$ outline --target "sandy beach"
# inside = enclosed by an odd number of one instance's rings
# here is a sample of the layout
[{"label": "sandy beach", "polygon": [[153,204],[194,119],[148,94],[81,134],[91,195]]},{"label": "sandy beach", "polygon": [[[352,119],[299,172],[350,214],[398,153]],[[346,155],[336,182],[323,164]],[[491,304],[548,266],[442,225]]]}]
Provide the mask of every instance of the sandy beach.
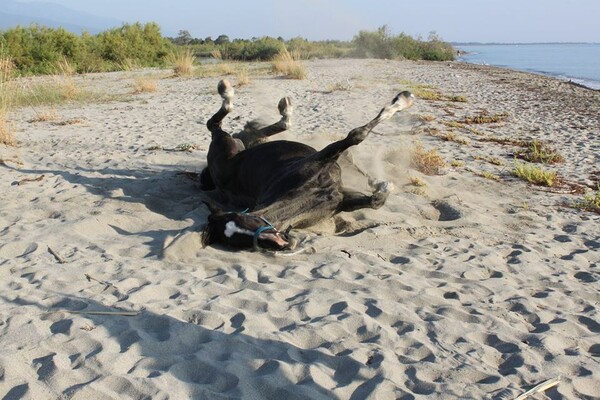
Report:
[{"label": "sandy beach", "polygon": [[[224,122],[224,128],[236,133],[250,119],[278,120],[277,100],[290,95],[295,107],[292,129],[276,138],[300,141],[320,148],[368,121],[401,90],[428,91],[441,95],[439,99],[417,98],[414,106],[382,124],[342,160],[345,185],[368,193],[367,177],[393,182],[395,189],[382,209],[344,213],[311,229],[297,232],[306,251],[294,255],[202,248],[199,233],[209,215],[196,176],[205,165],[210,136],[204,124],[221,104],[215,88],[220,77],[172,78],[167,71],[151,70],[76,76],[76,87],[120,95],[116,101],[58,106],[55,120],[31,122],[43,109],[25,106],[10,115],[19,146],[0,148],[0,375],[1,399],[512,399],[543,381],[560,377],[560,383],[534,399],[600,399],[600,215],[570,206],[600,182],[600,93],[547,77],[470,64],[372,60],[318,60],[306,62],[308,79],[292,80],[270,75],[251,76],[250,84],[236,87],[235,109]],[[512,176],[518,141],[537,139],[561,153],[565,162],[542,166],[558,172],[564,185],[551,189],[534,186]],[[418,145],[438,151],[448,164],[433,175],[422,174],[411,163],[411,154]],[[157,92],[131,94],[133,80],[140,77],[157,80]],[[460,123],[478,116],[499,116],[496,122],[473,124]]]}]

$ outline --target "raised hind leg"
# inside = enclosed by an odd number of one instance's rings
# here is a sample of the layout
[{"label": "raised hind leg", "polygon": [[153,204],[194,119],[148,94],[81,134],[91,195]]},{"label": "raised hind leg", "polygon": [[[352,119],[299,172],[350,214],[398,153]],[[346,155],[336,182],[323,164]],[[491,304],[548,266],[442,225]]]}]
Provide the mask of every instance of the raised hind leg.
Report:
[{"label": "raised hind leg", "polygon": [[333,143],[311,156],[311,160],[327,162],[333,160],[337,160],[341,153],[350,147],[361,143],[378,124],[392,117],[397,112],[410,107],[414,101],[414,97],[409,91],[404,91],[397,95],[390,104],[384,107],[375,118],[365,125],[354,129],[350,131],[346,138]]},{"label": "raised hind leg", "polygon": [[279,101],[278,106],[279,113],[283,117],[277,122],[268,126],[260,128],[256,128],[252,123],[248,123],[242,132],[233,135],[233,137],[240,139],[244,144],[245,148],[250,148],[265,141],[269,137],[287,130],[291,127],[291,119],[293,112],[293,106],[290,97],[284,97]]},{"label": "raised hind leg", "polygon": [[337,209],[338,212],[349,212],[364,208],[368,208],[377,209],[383,206],[393,188],[393,184],[390,182],[381,182],[374,185],[374,192],[370,195],[366,195],[362,193],[345,189],[342,190],[343,198]]}]

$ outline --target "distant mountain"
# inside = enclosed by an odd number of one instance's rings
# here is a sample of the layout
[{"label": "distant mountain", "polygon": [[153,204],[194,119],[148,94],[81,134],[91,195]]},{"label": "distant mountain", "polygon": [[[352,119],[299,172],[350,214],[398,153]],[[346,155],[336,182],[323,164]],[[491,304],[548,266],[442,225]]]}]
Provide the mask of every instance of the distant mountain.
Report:
[{"label": "distant mountain", "polygon": [[0,9],[0,29],[6,29],[18,25],[27,26],[33,23],[54,28],[62,27],[75,33],[80,33],[84,30],[94,34],[113,27],[122,26],[122,21],[115,19],[98,16],[88,13],[71,9],[61,5],[49,2],[29,2],[25,3],[12,0],[2,0],[2,6]]}]

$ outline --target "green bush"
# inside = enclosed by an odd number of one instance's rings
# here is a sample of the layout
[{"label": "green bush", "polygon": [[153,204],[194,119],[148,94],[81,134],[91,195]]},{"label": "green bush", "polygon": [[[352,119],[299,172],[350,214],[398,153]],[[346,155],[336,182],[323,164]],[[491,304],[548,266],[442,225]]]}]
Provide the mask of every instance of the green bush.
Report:
[{"label": "green bush", "polygon": [[0,32],[0,45],[5,53],[12,57],[16,67],[21,73],[30,74],[51,74],[57,72],[57,65],[63,58],[79,72],[106,71],[121,69],[124,63],[132,63],[142,66],[155,66],[162,65],[167,54],[172,45],[162,37],[159,26],[155,23],[144,24],[136,23],[131,25],[126,24],[121,27],[105,31],[96,35],[85,33],[78,35],[61,28],[51,28],[34,25],[26,27],[16,27]]},{"label": "green bush", "polygon": [[312,41],[299,37],[286,41],[282,38],[268,37],[230,40],[226,35],[220,35],[217,40],[192,38],[188,31],[181,31],[178,38],[165,39],[156,23],[128,24],[93,35],[85,32],[79,36],[61,28],[56,29],[33,25],[26,27],[16,27],[0,32],[0,51],[12,58],[17,69],[22,74],[52,74],[60,71],[59,64],[68,63],[77,73],[120,70],[134,67],[165,66],[167,57],[177,47],[183,46],[198,57],[209,57],[217,53],[225,60],[256,61],[272,60],[285,48],[296,57],[304,59],[316,58],[365,57],[397,59],[453,60],[455,52],[451,45],[443,41],[433,32],[425,42],[405,34],[391,35],[388,28],[384,26],[374,31],[360,31],[352,42],[334,41]]},{"label": "green bush", "polygon": [[387,26],[383,26],[374,31],[361,31],[354,37],[353,42],[355,46],[354,55],[361,57],[388,59],[406,59],[417,60],[421,59],[426,60],[440,61],[453,60],[455,52],[452,46],[448,43],[444,42],[434,33],[430,34],[428,41],[417,39],[403,33],[396,36],[391,35]]}]

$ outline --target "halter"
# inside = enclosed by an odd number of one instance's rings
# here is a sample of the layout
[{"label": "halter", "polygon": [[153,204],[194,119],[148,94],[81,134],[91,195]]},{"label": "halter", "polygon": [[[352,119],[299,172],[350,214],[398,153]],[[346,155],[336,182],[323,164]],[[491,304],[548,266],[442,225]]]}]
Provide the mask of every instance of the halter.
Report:
[{"label": "halter", "polygon": [[257,217],[263,221],[267,225],[260,227],[256,229],[253,235],[253,249],[255,250],[259,250],[258,239],[259,235],[263,232],[270,229],[276,229],[268,220],[261,216],[251,215],[253,214],[248,213],[249,209],[250,208],[248,208],[241,212],[241,213],[246,215],[250,215],[256,217]]}]

